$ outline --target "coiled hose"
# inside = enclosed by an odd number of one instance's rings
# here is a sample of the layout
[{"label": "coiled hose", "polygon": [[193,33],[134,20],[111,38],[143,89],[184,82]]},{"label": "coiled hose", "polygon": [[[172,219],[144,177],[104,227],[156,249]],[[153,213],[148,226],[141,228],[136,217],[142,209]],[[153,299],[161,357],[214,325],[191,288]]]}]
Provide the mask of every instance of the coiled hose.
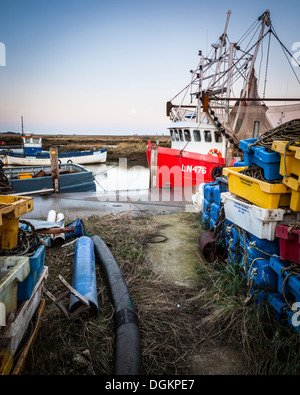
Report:
[{"label": "coiled hose", "polygon": [[111,252],[107,246],[101,238],[97,236],[92,236],[96,257],[100,262],[105,273],[108,282],[113,304],[115,309],[116,339],[115,368],[114,375],[139,375],[141,370],[141,361],[140,338],[138,319],[135,313],[131,298],[126,284],[120,269]]}]

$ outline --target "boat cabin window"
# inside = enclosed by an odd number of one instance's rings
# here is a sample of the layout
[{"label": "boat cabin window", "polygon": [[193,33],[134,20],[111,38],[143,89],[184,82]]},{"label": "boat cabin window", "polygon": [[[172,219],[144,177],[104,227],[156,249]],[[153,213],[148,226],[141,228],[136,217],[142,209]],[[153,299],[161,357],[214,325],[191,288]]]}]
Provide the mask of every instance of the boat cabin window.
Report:
[{"label": "boat cabin window", "polygon": [[30,137],[26,137],[25,139],[25,143],[30,143]]},{"label": "boat cabin window", "polygon": [[207,130],[204,130],[204,138],[205,142],[211,142],[212,140],[212,138],[211,131]]},{"label": "boat cabin window", "polygon": [[198,142],[202,140],[201,139],[200,130],[193,130],[193,133],[194,141]]},{"label": "boat cabin window", "polygon": [[191,141],[191,137],[190,132],[188,129],[185,129],[184,132],[185,141]]},{"label": "boat cabin window", "polygon": [[176,129],[174,130],[175,136],[176,141],[179,141],[179,137],[178,130]]},{"label": "boat cabin window", "polygon": [[184,141],[184,137],[183,132],[180,128],[179,130],[179,134],[181,142],[182,141]]},{"label": "boat cabin window", "polygon": [[40,139],[38,138],[33,138],[33,143],[39,143],[40,141]]},{"label": "boat cabin window", "polygon": [[222,141],[222,136],[221,132],[217,131],[215,131],[214,134],[215,138],[215,142],[217,143],[221,143]]},{"label": "boat cabin window", "polygon": [[174,141],[175,141],[175,137],[174,132],[173,130],[170,130],[171,140]]}]

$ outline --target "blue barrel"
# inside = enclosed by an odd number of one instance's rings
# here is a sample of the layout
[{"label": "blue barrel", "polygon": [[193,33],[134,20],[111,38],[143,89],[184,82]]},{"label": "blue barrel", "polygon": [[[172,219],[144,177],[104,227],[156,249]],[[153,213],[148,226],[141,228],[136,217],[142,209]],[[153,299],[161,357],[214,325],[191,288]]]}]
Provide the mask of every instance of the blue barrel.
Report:
[{"label": "blue barrel", "polygon": [[85,232],[84,225],[82,219],[78,218],[80,219],[77,219],[65,226],[68,227],[73,227],[75,228],[75,232],[70,232],[65,234],[65,239],[75,238],[84,235],[84,230]]},{"label": "blue barrel", "polygon": [[[72,287],[90,302],[90,306],[88,314],[82,314],[80,317],[84,319],[93,317],[97,315],[98,311],[97,285],[96,282],[95,258],[94,251],[94,242],[88,237],[83,235],[76,243],[73,270]],[[69,311],[73,312],[83,303],[78,298],[71,294],[69,306]]]}]

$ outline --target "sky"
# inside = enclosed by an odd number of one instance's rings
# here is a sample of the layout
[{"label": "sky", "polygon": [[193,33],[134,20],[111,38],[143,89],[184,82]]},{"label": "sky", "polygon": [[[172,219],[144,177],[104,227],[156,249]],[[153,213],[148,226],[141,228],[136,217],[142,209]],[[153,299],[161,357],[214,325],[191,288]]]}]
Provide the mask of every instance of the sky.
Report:
[{"label": "sky", "polygon": [[[300,2],[296,0],[275,1],[253,0],[246,3],[239,0],[217,0],[213,1],[193,0],[186,2],[175,0],[0,0],[0,131],[21,132],[21,117],[24,117],[24,131],[45,134],[98,134],[102,135],[141,134],[160,134],[166,132],[169,121],[165,113],[166,102],[178,93],[190,80],[190,70],[197,66],[199,48],[206,54],[223,32],[228,10],[231,10],[228,35],[231,41],[237,40],[266,9],[270,10],[272,23],[278,36],[287,48],[300,62]],[[290,67],[277,41],[272,38],[271,58],[273,62],[268,75],[267,97],[300,97],[300,88],[293,71],[300,77],[299,68]]]}]

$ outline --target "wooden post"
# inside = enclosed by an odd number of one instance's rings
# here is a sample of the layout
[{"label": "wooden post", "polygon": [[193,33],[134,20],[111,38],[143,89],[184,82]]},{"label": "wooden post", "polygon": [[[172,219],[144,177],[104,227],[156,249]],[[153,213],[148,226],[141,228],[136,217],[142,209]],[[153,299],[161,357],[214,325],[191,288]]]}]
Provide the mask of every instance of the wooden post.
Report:
[{"label": "wooden post", "polygon": [[58,152],[57,147],[51,147],[50,150],[51,171],[52,177],[52,184],[54,191],[54,193],[60,193],[60,186],[59,173],[58,156]]},{"label": "wooden post", "polygon": [[227,147],[226,154],[225,163],[225,167],[231,167],[231,163],[233,158],[233,147],[231,143],[229,147]]}]

